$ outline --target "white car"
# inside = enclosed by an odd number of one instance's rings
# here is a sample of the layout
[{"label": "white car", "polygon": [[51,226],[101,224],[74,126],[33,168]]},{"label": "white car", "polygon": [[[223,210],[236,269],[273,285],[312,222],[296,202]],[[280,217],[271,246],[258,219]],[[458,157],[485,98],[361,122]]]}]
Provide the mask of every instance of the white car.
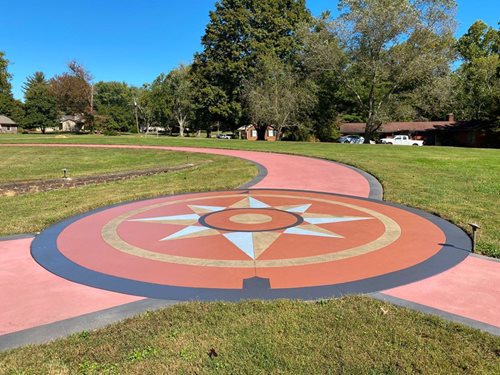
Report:
[{"label": "white car", "polygon": [[383,144],[397,145],[418,146],[423,146],[424,141],[420,140],[414,140],[410,139],[410,137],[406,135],[398,135],[393,138],[384,138],[379,141]]}]

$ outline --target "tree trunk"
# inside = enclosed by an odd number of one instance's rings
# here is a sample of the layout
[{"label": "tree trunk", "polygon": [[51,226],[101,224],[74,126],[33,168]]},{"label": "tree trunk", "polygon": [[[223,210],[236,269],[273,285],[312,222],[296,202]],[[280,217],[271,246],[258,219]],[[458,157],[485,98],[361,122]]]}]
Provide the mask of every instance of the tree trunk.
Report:
[{"label": "tree trunk", "polygon": [[367,121],[366,123],[364,137],[364,143],[369,144],[370,140],[370,138],[371,140],[376,129],[376,125],[373,116],[370,116]]},{"label": "tree trunk", "polygon": [[178,119],[179,129],[179,135],[180,137],[184,137],[184,126],[185,120],[183,119]]}]

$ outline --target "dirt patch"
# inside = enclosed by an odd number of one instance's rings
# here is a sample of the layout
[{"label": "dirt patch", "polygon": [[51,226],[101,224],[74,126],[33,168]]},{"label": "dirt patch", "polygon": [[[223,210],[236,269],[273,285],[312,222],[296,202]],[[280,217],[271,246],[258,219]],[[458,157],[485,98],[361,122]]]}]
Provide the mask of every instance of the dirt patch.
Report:
[{"label": "dirt patch", "polygon": [[207,162],[195,164],[186,164],[165,168],[156,168],[134,171],[129,171],[82,177],[53,179],[45,180],[40,180],[0,184],[0,196],[13,196],[23,194],[48,191],[57,189],[68,188],[83,186],[90,184],[97,184],[125,180],[137,177],[149,176],[164,173],[174,172],[194,168]]}]

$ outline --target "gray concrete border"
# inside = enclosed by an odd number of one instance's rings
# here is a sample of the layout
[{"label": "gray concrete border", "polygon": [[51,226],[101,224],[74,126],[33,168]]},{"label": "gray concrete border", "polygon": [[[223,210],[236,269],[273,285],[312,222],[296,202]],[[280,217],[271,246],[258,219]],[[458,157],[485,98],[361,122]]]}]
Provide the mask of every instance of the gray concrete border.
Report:
[{"label": "gray concrete border", "polygon": [[374,292],[367,295],[376,299],[394,304],[395,305],[437,316],[449,321],[460,323],[466,326],[484,331],[496,336],[500,336],[500,328],[492,325],[468,318],[431,307],[385,294],[382,292]]},{"label": "gray concrete border", "polygon": [[30,344],[40,344],[44,343],[73,334],[87,330],[92,330],[105,327],[106,326],[148,311],[156,310],[174,305],[179,301],[148,299],[144,299],[134,302],[128,303],[114,307],[55,322],[11,333],[0,336],[0,351],[3,351]]}]

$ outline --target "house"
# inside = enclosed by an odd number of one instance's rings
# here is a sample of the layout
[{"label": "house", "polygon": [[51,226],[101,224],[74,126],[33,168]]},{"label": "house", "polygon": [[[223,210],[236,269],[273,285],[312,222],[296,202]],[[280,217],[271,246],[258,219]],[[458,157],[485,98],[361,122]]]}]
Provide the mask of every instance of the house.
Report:
[{"label": "house", "polygon": [[0,133],[17,133],[18,129],[18,125],[12,120],[6,116],[0,115]]},{"label": "house", "polygon": [[[498,147],[498,134],[491,133],[491,124],[475,121],[455,121],[453,114],[448,114],[446,121],[397,122],[391,122],[383,124],[377,131],[380,138],[388,137],[392,137],[396,135],[408,135],[413,139],[424,140],[426,145],[460,146],[465,147]],[[340,132],[343,135],[356,134],[364,135],[366,123],[344,123],[340,125]]]},{"label": "house", "polygon": [[59,130],[59,131],[68,132],[78,132],[82,130],[84,126],[85,120],[81,115],[65,115],[60,119]]},{"label": "house", "polygon": [[263,128],[259,129],[254,126],[256,125],[246,125],[248,126],[243,126],[237,129],[237,132],[240,139],[257,140],[276,141],[276,132],[273,126],[269,125],[265,129]]}]

